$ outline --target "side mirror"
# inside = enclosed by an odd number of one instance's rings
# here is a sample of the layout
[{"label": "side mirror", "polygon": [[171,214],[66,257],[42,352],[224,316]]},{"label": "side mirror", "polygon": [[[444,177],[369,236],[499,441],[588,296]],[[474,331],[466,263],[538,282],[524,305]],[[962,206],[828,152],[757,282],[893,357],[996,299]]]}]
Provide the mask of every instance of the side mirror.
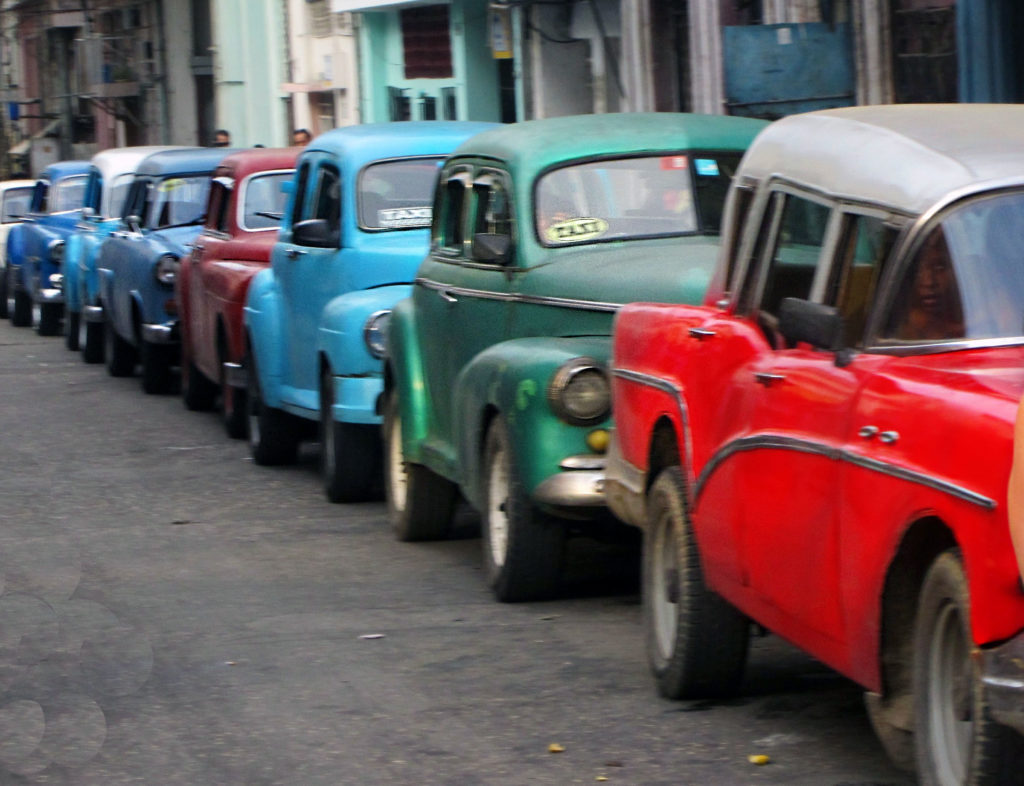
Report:
[{"label": "side mirror", "polygon": [[331,230],[326,219],[309,219],[295,224],[292,229],[292,242],[297,245],[318,248],[340,248],[340,233],[337,229]]},{"label": "side mirror", "polygon": [[510,235],[502,234],[478,233],[473,236],[472,245],[472,256],[475,260],[488,263],[503,264],[508,263],[511,253],[512,241]]},{"label": "side mirror", "polygon": [[784,298],[780,305],[778,320],[779,331],[789,344],[804,342],[818,348],[837,352],[841,347],[843,332],[842,318],[835,307],[819,304],[796,298]]},{"label": "side mirror", "polygon": [[81,213],[82,218],[86,221],[90,221],[95,220],[96,212],[93,208],[89,207],[83,207]]},{"label": "side mirror", "polygon": [[141,232],[142,221],[141,216],[133,214],[126,217],[124,220],[126,226],[129,231],[137,233]]}]

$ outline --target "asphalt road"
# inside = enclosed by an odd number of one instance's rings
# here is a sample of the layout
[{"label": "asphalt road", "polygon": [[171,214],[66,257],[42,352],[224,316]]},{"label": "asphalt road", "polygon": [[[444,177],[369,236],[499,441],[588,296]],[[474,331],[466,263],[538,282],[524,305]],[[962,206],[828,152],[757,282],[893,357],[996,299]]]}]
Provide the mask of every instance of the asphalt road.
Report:
[{"label": "asphalt road", "polygon": [[[187,413],[177,397],[146,397],[135,379],[111,379],[100,366],[85,366],[61,341],[1,322],[0,333],[0,784],[587,784],[785,784],[789,786],[903,786],[912,782],[888,763],[869,727],[857,687],[771,636],[755,640],[743,693],[732,701],[674,703],[657,698],[644,661],[635,550],[575,544],[566,597],[546,604],[496,604],[482,585],[478,541],[474,536],[435,544],[401,544],[391,537],[382,503],[346,506],[326,503],[316,474],[316,446],[310,445],[294,468],[255,467],[244,444],[226,439],[215,415]],[[767,754],[770,764],[753,766],[751,754]]]}]

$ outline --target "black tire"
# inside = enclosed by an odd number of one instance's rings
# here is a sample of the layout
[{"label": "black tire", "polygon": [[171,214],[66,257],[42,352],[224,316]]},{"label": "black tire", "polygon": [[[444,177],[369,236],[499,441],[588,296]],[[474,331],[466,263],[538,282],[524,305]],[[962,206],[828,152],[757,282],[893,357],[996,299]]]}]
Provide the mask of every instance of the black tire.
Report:
[{"label": "black tire", "polygon": [[42,336],[52,336],[59,335],[61,330],[61,322],[63,314],[63,304],[57,303],[42,303],[40,306],[40,316],[37,328],[38,334]]},{"label": "black tire", "polygon": [[381,441],[378,427],[370,425],[343,423],[334,420],[331,410],[331,404],[334,400],[333,379],[329,369],[324,369],[321,377],[320,394],[321,412],[320,419],[321,471],[326,496],[331,503],[361,502],[371,498],[379,488],[375,482],[380,476],[381,466]]},{"label": "black tire", "polygon": [[18,327],[31,327],[33,319],[33,304],[30,295],[26,292],[15,289],[13,295],[14,305],[10,315],[12,325]]},{"label": "black tire", "polygon": [[234,439],[245,439],[248,435],[248,410],[247,393],[245,389],[233,387],[226,382],[222,370],[221,395],[222,418],[227,435]]},{"label": "black tire", "polygon": [[565,527],[560,521],[543,513],[536,507],[522,488],[507,427],[502,418],[498,417],[493,420],[487,434],[484,455],[484,507],[482,518],[482,543],[487,582],[499,601],[512,602],[546,599],[556,595],[561,582],[566,535]]},{"label": "black tire", "polygon": [[114,377],[130,377],[134,372],[137,361],[137,352],[134,346],[120,336],[112,323],[106,323],[104,333],[104,352],[108,374]]},{"label": "black tire", "polygon": [[926,575],[919,601],[914,636],[914,700],[918,778],[922,786],[992,786],[1019,782],[1024,765],[1024,738],[1011,729],[994,721],[990,715],[987,692],[980,678],[979,660],[972,657],[974,646],[971,634],[969,589],[958,549],[953,549],[939,556]]},{"label": "black tire", "polygon": [[668,467],[660,473],[648,494],[647,505],[648,517],[644,540],[642,589],[646,645],[650,667],[661,695],[673,699],[713,697],[734,693],[741,682],[748,652],[750,625],[746,617],[705,584],[695,537],[686,512],[683,476],[679,467]]},{"label": "black tire", "polygon": [[204,375],[195,365],[188,353],[184,352],[181,367],[181,386],[183,402],[186,408],[192,411],[210,411],[215,407],[218,390],[218,386]]},{"label": "black tire", "polygon": [[8,281],[9,269],[5,267],[0,275],[0,319],[7,319],[9,316],[9,305],[8,301],[9,297]]},{"label": "black tire", "polygon": [[64,335],[66,348],[70,351],[79,351],[81,312],[66,311],[65,318],[65,326]]},{"label": "black tire", "polygon": [[80,323],[80,329],[79,345],[83,362],[91,364],[103,363],[105,356],[105,323],[88,321],[84,319]]},{"label": "black tire", "polygon": [[402,445],[400,409],[397,395],[392,391],[386,400],[383,430],[383,471],[386,502],[395,537],[402,542],[437,540],[450,536],[458,490],[454,484],[422,465],[405,462]]},{"label": "black tire", "polygon": [[174,381],[172,368],[174,360],[175,348],[164,344],[157,344],[143,340],[140,342],[141,386],[145,394],[160,395],[171,392]]},{"label": "black tire", "polygon": [[[907,694],[888,702],[876,693],[865,693],[865,706],[869,720],[875,733],[887,755],[896,767],[908,772],[913,772],[916,768],[916,758],[914,734],[912,730],[913,718],[912,698],[908,689]],[[901,720],[899,724],[893,722],[894,719]]]},{"label": "black tire", "polygon": [[245,367],[249,369],[248,382],[248,426],[250,450],[255,463],[262,465],[279,465],[293,463],[296,459],[302,432],[289,414],[279,409],[266,406],[263,402],[254,358],[250,357]]}]

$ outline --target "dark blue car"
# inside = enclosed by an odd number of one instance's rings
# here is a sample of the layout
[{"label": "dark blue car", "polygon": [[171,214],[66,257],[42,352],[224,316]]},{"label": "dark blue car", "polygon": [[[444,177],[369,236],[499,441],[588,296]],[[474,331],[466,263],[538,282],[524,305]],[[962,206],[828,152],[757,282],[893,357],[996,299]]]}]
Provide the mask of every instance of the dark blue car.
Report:
[{"label": "dark blue car", "polygon": [[97,259],[100,282],[100,305],[105,323],[105,350],[107,370],[113,376],[131,376],[137,361],[141,361],[143,389],[148,393],[169,392],[173,382],[172,371],[178,360],[179,345],[178,312],[174,288],[181,258],[189,253],[191,243],[201,231],[211,177],[216,166],[230,150],[194,148],[157,152],[140,163],[124,204],[120,226],[101,244]]},{"label": "dark blue car", "polygon": [[89,161],[65,161],[47,166],[35,184],[29,211],[22,223],[11,230],[7,240],[7,288],[15,302],[9,315],[14,326],[31,326],[33,319],[33,305],[40,305],[38,330],[41,335],[54,335],[59,333],[64,309],[63,262],[66,240],[78,222],[84,198]]}]

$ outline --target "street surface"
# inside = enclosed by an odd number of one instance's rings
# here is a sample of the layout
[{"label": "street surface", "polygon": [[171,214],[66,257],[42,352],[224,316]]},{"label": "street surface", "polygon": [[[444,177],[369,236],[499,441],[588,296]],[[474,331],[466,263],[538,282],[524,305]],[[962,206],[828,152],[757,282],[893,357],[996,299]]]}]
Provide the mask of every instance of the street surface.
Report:
[{"label": "street surface", "polygon": [[[305,446],[298,466],[257,468],[244,443],[227,439],[215,414],[188,413],[177,396],[145,396],[137,379],[110,379],[102,366],[87,366],[59,340],[2,321],[0,328],[0,784],[495,784],[784,784],[788,786],[905,786],[912,781],[889,764],[869,727],[857,687],[773,637],[756,638],[741,696],[720,702],[671,702],[657,698],[644,657],[635,550],[577,543],[572,551],[568,594],[555,602],[501,606],[481,583],[479,543],[466,516],[465,538],[433,544],[401,544],[392,539],[383,504],[329,505],[319,487],[315,445]],[[771,757],[763,767],[747,761],[755,753]]]}]

